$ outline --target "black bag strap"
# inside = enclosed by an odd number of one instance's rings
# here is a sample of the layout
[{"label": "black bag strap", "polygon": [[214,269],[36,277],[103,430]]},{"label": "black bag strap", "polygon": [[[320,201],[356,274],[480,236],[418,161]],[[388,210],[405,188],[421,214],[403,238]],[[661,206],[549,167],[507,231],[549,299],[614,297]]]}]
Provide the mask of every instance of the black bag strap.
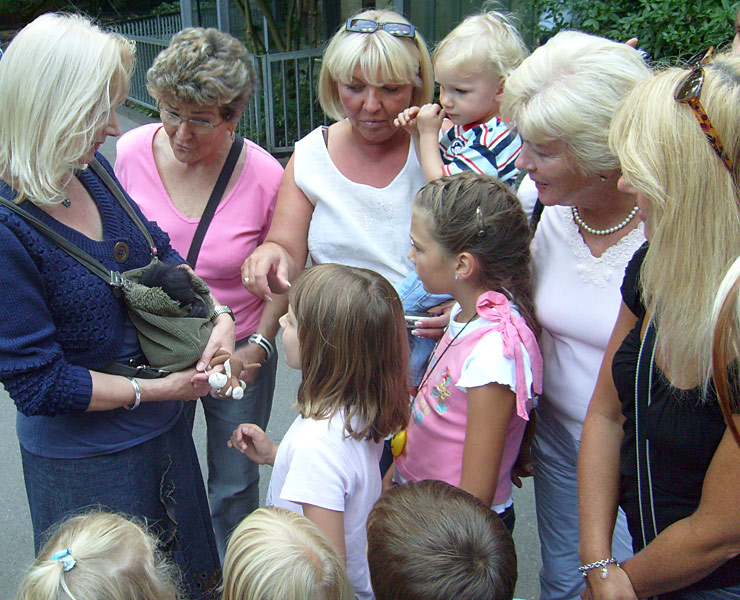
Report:
[{"label": "black bag strap", "polygon": [[635,383],[635,432],[637,475],[638,501],[640,512],[640,521],[643,547],[647,546],[658,534],[654,511],[653,494],[650,465],[650,446],[646,436],[646,425],[647,414],[651,401],[651,393],[653,369],[656,347],[656,335],[654,323],[650,320],[647,327],[639,350]]},{"label": "black bag strap", "polygon": [[538,197],[534,206],[532,214],[530,218],[530,228],[533,236],[536,231],[541,218],[544,206]]},{"label": "black bag strap", "polygon": [[187,256],[187,261],[194,270],[197,260],[205,235],[215,213],[216,209],[222,198],[225,190],[240,156],[243,146],[243,139],[236,133],[228,155],[211,194],[204,210],[190,246]]},{"label": "black bag strap", "polygon": [[[25,210],[18,205],[0,196],[0,203],[27,221],[40,232],[45,235],[76,260],[108,284],[115,288],[121,288],[123,284],[123,279],[120,272],[107,269],[102,263],[63,237],[42,221]],[[149,244],[153,258],[156,258],[156,250],[151,235],[122,193],[119,187],[110,175],[97,160],[92,160],[90,166],[112,193],[143,234]]]},{"label": "black bag strap", "polygon": [[131,205],[129,201],[125,198],[119,185],[110,175],[96,158],[89,165],[115,197],[124,210],[141,231],[148,243],[153,256],[155,256],[157,252],[151,235]]}]

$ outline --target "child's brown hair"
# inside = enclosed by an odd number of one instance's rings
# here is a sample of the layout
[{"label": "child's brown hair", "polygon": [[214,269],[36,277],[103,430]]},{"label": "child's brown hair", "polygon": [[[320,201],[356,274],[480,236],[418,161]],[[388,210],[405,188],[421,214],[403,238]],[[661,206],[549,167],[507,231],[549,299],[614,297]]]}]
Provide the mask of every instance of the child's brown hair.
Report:
[{"label": "child's brown hair", "polygon": [[368,558],[372,586],[377,600],[480,600],[512,600],[517,578],[517,562],[513,539],[500,517],[471,494],[441,481],[426,480],[393,487],[377,501],[369,516],[367,524]]},{"label": "child's brown hair", "polygon": [[[344,408],[344,424],[347,434],[354,439],[371,439],[377,442],[406,426],[409,418],[409,398],[406,386],[408,350],[403,310],[398,294],[386,279],[374,271],[334,264],[323,264],[306,269],[290,293],[290,305],[296,319],[303,377],[297,396],[297,409],[304,418],[324,419]],[[356,418],[356,430],[350,423]]]},{"label": "child's brown hair", "polygon": [[479,279],[488,289],[506,294],[515,304],[530,329],[537,335],[540,330],[534,312],[530,262],[531,230],[519,200],[510,187],[495,177],[467,171],[456,175],[443,177],[427,184],[418,192],[413,205],[415,211],[422,211],[429,216],[429,235],[440,245],[443,252],[449,256],[468,251],[478,259]]}]

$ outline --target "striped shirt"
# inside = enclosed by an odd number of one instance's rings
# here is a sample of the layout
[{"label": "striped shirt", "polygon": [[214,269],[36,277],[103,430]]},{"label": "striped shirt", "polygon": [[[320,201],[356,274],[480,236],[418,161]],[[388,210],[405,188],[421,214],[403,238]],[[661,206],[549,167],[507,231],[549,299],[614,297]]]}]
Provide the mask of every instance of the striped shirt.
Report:
[{"label": "striped shirt", "polygon": [[473,124],[461,126],[455,125],[446,132],[440,134],[439,144],[443,162],[443,175],[451,175],[467,170],[497,176],[503,181],[508,181],[513,184],[519,172],[514,163],[520,151],[522,143],[519,135],[513,131],[498,117],[494,117],[485,124]]}]

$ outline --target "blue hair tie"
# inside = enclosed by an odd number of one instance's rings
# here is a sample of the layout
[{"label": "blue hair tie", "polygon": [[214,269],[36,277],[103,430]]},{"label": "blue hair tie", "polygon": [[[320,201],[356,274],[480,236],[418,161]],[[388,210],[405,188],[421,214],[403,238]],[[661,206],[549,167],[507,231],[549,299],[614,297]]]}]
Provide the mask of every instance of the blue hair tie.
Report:
[{"label": "blue hair tie", "polygon": [[76,561],[73,557],[71,553],[71,549],[64,549],[50,556],[50,560],[63,563],[62,564],[64,572],[68,572],[76,565]]}]

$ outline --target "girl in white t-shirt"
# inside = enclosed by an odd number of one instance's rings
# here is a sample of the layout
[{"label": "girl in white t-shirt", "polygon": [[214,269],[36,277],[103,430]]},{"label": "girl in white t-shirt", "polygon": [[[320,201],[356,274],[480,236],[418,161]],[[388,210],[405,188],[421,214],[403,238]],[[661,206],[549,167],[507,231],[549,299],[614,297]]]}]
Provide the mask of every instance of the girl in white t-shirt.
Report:
[{"label": "girl in white t-shirt", "polygon": [[411,225],[412,245],[409,256],[426,291],[449,294],[456,300],[448,328],[433,353],[412,406],[412,414],[407,430],[393,440],[397,481],[439,479],[468,491],[500,514],[510,531],[515,523],[511,490],[511,471],[519,451],[534,392],[541,392],[542,362],[535,336],[537,326],[533,314],[530,274],[530,228],[519,201],[509,187],[496,178],[469,172],[432,181],[421,190],[414,201]]},{"label": "girl in white t-shirt", "polygon": [[301,369],[303,377],[296,404],[299,413],[278,448],[256,424],[242,424],[234,432],[228,444],[259,464],[274,465],[266,504],[284,507],[303,514],[315,523],[346,562],[349,579],[358,598],[373,598],[365,552],[366,540],[365,526],[368,514],[381,492],[379,463],[384,438],[405,426],[409,417],[409,399],[406,387],[406,374],[408,349],[402,305],[392,285],[380,275],[370,270],[325,263],[306,270],[290,291],[290,311],[281,318],[286,361],[289,366]]}]

